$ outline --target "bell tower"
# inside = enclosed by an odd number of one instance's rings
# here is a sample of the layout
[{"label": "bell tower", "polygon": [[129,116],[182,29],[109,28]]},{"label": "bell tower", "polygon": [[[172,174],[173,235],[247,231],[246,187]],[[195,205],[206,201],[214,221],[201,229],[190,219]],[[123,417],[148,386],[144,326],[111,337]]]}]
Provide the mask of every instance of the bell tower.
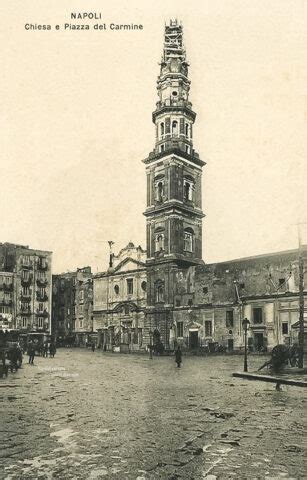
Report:
[{"label": "bell tower", "polygon": [[[165,324],[165,315],[169,318],[171,309],[174,305],[174,293],[176,272],[194,265],[202,264],[202,219],[204,215],[202,211],[201,180],[202,168],[205,164],[194,149],[193,142],[193,127],[196,116],[189,99],[190,83],[188,76],[188,66],[183,41],[183,29],[176,19],[165,26],[164,45],[157,85],[158,100],[152,118],[155,128],[155,144],[154,149],[145,160],[147,180],[147,207],[145,212],[147,227],[147,292],[148,316],[151,312],[151,328],[161,332],[161,321]],[[167,344],[167,328],[164,324],[162,343]]]}]

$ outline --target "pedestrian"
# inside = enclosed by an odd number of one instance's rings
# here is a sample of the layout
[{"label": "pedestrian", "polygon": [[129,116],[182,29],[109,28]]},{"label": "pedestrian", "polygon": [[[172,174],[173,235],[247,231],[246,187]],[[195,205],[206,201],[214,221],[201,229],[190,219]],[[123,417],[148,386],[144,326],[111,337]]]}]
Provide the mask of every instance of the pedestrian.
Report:
[{"label": "pedestrian", "polygon": [[50,343],[49,349],[50,357],[53,357],[53,359],[56,352],[56,348],[54,343]]},{"label": "pedestrian", "polygon": [[46,342],[44,343],[43,352],[43,357],[46,357],[47,359],[48,355],[48,343]]},{"label": "pedestrian", "polygon": [[92,345],[91,349],[92,347],[92,352],[96,351],[95,350],[95,344],[93,341]]},{"label": "pedestrian", "polygon": [[35,345],[34,345],[31,340],[28,345],[29,364],[34,365],[35,349]]},{"label": "pedestrian", "polygon": [[181,346],[178,346],[175,352],[175,361],[176,363],[178,368],[182,367],[181,366],[182,360],[182,353],[180,347]]}]

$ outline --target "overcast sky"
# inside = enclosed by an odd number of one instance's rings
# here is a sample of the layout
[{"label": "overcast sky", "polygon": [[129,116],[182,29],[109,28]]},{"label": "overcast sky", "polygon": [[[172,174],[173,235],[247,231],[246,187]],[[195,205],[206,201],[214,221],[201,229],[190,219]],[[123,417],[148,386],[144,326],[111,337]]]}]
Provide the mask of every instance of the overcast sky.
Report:
[{"label": "overcast sky", "polygon": [[[190,65],[191,92],[190,97],[197,115],[194,131],[194,147],[207,163],[203,173],[203,208],[206,215],[203,225],[203,255],[206,263],[288,249],[297,248],[296,221],[307,221],[306,106],[306,3],[302,0],[215,1],[151,0],[108,1],[2,0],[0,6],[1,31],[0,90],[1,181],[0,196],[0,242],[8,241],[53,251],[53,269],[54,273],[92,264],[94,271],[105,269],[108,259],[108,240],[115,240],[115,251],[132,241],[145,247],[145,169],[142,161],[154,147],[154,127],[150,118],[157,99],[156,84],[163,43],[164,22],[176,17],[182,21],[187,55]],[[62,31],[63,23],[71,23],[70,11],[102,11],[103,22],[144,24],[143,31]],[[61,25],[61,31],[25,31],[24,23]]]}]

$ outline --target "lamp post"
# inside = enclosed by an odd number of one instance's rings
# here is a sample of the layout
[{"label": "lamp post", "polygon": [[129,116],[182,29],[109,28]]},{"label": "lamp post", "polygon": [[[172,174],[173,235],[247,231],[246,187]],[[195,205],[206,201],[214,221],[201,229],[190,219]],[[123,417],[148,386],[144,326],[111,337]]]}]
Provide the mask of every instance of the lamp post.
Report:
[{"label": "lamp post", "polygon": [[154,358],[153,357],[152,352],[153,348],[152,341],[153,337],[153,333],[151,329],[149,332],[150,340],[149,351],[150,349],[150,359]]},{"label": "lamp post", "polygon": [[244,372],[246,372],[248,371],[247,360],[247,331],[249,327],[250,323],[250,321],[246,318],[244,318],[242,322],[242,326],[244,331]]}]

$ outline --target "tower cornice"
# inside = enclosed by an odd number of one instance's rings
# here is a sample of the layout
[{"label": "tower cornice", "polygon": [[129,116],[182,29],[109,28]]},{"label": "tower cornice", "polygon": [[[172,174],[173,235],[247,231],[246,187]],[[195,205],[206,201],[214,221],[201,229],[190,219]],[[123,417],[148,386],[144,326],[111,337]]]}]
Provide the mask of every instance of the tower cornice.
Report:
[{"label": "tower cornice", "polygon": [[147,158],[143,160],[143,163],[150,164],[159,160],[168,159],[171,155],[175,155],[177,160],[187,161],[193,165],[193,164],[199,167],[203,167],[207,163],[200,159],[198,155],[195,151],[191,154],[185,152],[177,148],[171,148],[163,152],[156,153],[155,151],[151,152]]},{"label": "tower cornice", "polygon": [[163,114],[168,113],[181,113],[186,114],[187,118],[194,122],[196,118],[196,113],[192,110],[186,105],[165,105],[159,106],[159,102],[157,108],[152,114],[152,120],[154,124],[157,118],[157,117]]}]

